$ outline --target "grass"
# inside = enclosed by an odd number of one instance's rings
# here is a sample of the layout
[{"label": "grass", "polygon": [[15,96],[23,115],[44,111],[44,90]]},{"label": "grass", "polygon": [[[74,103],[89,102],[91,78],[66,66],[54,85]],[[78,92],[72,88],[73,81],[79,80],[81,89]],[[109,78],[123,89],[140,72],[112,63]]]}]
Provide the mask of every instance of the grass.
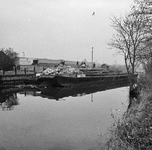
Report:
[{"label": "grass", "polygon": [[131,99],[133,103],[132,104],[130,108],[124,114],[122,118],[118,120],[114,120],[114,122],[110,130],[110,137],[106,143],[103,149],[106,150],[152,150],[152,76],[144,74],[140,76],[139,83],[141,87],[140,95],[136,98]]}]

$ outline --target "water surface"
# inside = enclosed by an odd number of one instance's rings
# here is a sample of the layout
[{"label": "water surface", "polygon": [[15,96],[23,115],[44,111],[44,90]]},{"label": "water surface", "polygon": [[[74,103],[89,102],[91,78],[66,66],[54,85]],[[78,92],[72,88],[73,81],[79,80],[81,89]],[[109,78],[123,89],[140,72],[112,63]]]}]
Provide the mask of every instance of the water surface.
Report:
[{"label": "water surface", "polygon": [[102,141],[101,135],[107,133],[108,129],[111,125],[113,120],[112,121],[111,113],[116,114],[121,114],[125,111],[128,104],[127,95],[128,97],[128,87],[121,87],[120,85],[115,88],[110,86],[104,87],[97,88],[78,89],[69,89],[65,88],[59,89],[46,89],[42,91],[28,90],[21,91],[17,93],[8,93],[0,94],[1,103],[0,116],[0,149],[5,150],[96,150],[100,149]]}]

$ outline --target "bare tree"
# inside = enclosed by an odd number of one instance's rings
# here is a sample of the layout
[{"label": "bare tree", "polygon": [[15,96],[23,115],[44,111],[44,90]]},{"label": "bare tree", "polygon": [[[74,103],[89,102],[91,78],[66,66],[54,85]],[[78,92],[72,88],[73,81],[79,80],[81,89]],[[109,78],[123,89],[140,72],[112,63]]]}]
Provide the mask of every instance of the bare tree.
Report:
[{"label": "bare tree", "polygon": [[116,30],[116,34],[114,34],[111,40],[108,44],[113,48],[117,49],[117,53],[121,55],[123,55],[127,71],[130,81],[131,84],[133,84],[134,80],[134,75],[136,71],[136,67],[140,62],[148,57],[149,51],[149,49],[151,45],[151,41],[152,37],[151,33],[147,32],[147,28],[148,20],[147,16],[141,14],[136,12],[135,9],[135,7],[133,7],[131,12],[128,14],[127,14],[122,18],[118,18],[114,16],[111,20],[112,20],[112,27]]},{"label": "bare tree", "polygon": [[150,60],[151,63],[152,51],[152,1],[150,0],[134,0],[135,4],[135,7],[134,5],[133,10],[134,14],[137,14],[142,16],[144,20],[145,27],[143,29],[144,34],[148,36],[145,39],[144,43],[145,49],[144,48],[145,52],[144,50],[140,55],[141,57],[139,59],[143,64],[147,64]]},{"label": "bare tree", "polygon": [[9,48],[11,47],[4,49],[3,48],[3,52],[12,60],[13,65],[16,65],[18,61],[19,57],[18,58],[18,53],[13,50],[13,48]]}]

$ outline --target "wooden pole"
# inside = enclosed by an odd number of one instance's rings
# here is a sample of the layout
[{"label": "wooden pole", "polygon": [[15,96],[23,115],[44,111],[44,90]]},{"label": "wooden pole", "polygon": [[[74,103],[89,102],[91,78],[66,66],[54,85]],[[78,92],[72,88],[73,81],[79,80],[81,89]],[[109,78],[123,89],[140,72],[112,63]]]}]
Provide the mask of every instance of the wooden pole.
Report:
[{"label": "wooden pole", "polygon": [[92,69],[93,67],[93,46],[92,48]]},{"label": "wooden pole", "polygon": [[36,74],[36,70],[35,65],[33,69],[34,69],[34,74]]},{"label": "wooden pole", "polygon": [[25,67],[24,69],[24,73],[26,74],[26,70],[27,71]]},{"label": "wooden pole", "polygon": [[15,76],[17,73],[17,67],[15,67]]}]

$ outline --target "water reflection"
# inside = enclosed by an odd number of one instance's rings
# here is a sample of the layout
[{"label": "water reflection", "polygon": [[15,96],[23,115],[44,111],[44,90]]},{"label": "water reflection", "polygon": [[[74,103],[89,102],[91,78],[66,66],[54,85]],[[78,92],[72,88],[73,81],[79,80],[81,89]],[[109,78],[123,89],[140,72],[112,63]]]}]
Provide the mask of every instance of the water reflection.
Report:
[{"label": "water reflection", "polygon": [[[17,91],[9,92],[5,89],[0,95],[0,103],[3,109],[7,110],[15,108],[14,110],[9,112],[3,111],[0,112],[0,116],[1,120],[0,125],[1,130],[0,137],[3,140],[0,140],[0,149],[15,150],[25,150],[29,149],[36,150],[45,149],[49,150],[69,149],[82,150],[100,149],[101,137],[101,133],[104,134],[107,132],[107,128],[111,125],[111,111],[116,112],[113,110],[119,110],[120,115],[127,109],[122,108],[122,103],[127,104],[126,99],[128,95],[127,83],[121,82],[123,83],[101,85],[101,86],[84,87],[60,88],[54,88],[44,89],[41,91],[34,89],[25,89]],[[55,100],[63,100],[62,98],[67,99],[64,101],[59,102]],[[90,102],[90,97],[93,102],[94,98],[94,103]],[[80,97],[72,97],[74,96],[82,96]],[[53,98],[54,100],[51,100],[48,98]],[[15,107],[20,103],[19,107]],[[45,99],[42,97],[46,97]],[[121,88],[118,87],[125,87]],[[120,88],[116,89],[113,88]]]},{"label": "water reflection", "polygon": [[120,82],[118,83],[112,83],[112,84],[110,83],[99,85],[98,86],[94,85],[88,87],[84,86],[67,87],[55,87],[57,88],[53,87],[45,88],[41,91],[41,97],[51,99],[59,100],[65,97],[69,97],[70,96],[74,97],[83,96],[89,94],[91,94],[91,101],[93,101],[93,94],[91,93],[100,92],[98,91],[103,91],[116,88],[123,87],[127,86],[129,84],[126,82]]},{"label": "water reflection", "polygon": [[41,96],[40,92],[41,94],[41,91],[37,89],[35,89],[27,88],[23,90],[18,93],[25,95],[23,96],[32,96],[36,97],[37,96]]},{"label": "water reflection", "polygon": [[91,94],[91,100],[93,103],[93,93],[100,92],[98,91],[103,91],[116,88],[123,87],[127,86],[129,84],[126,82],[121,82],[117,83],[111,83],[99,85],[98,86],[94,85],[88,87],[84,86],[68,87],[53,87],[45,88],[40,90],[34,89],[27,89],[29,88],[23,89],[10,89],[9,91],[13,90],[11,91],[13,92],[6,92],[9,90],[1,90],[0,93],[0,106],[2,109],[3,110],[13,110],[13,109],[15,105],[19,105],[18,99],[17,97],[17,93],[21,94],[25,96],[30,96],[46,98],[51,99],[58,100],[56,101],[61,100],[65,97],[69,97],[70,96],[74,97],[83,96],[89,94]]},{"label": "water reflection", "polygon": [[9,110],[13,110],[15,105],[19,105],[18,98],[17,97],[17,93],[2,93],[4,94],[0,94],[0,106],[3,111]]}]

